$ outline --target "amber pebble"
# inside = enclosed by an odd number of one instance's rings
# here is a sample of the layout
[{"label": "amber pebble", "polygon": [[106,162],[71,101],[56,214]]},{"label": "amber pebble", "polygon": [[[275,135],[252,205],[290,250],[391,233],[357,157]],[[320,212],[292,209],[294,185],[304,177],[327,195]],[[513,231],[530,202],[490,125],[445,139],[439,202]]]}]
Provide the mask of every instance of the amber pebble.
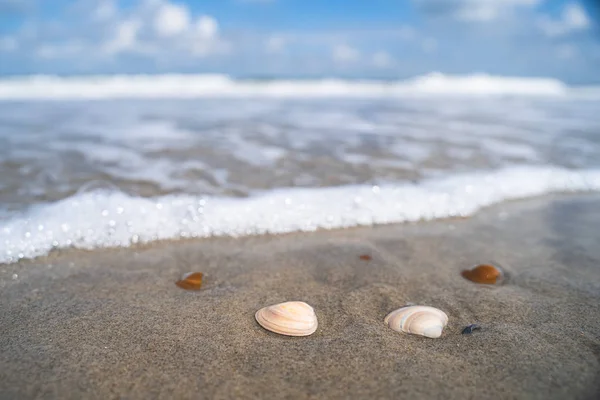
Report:
[{"label": "amber pebble", "polygon": [[179,287],[186,290],[200,290],[202,284],[202,280],[203,274],[199,272],[190,272],[183,275],[181,279],[175,283]]},{"label": "amber pebble", "polygon": [[371,256],[367,254],[364,254],[359,256],[360,259],[365,261],[369,261],[373,258]]},{"label": "amber pebble", "polygon": [[463,277],[473,282],[483,284],[494,284],[499,283],[502,279],[503,274],[500,269],[492,265],[487,264],[483,264],[477,266],[472,269],[468,270],[463,270],[461,274]]}]

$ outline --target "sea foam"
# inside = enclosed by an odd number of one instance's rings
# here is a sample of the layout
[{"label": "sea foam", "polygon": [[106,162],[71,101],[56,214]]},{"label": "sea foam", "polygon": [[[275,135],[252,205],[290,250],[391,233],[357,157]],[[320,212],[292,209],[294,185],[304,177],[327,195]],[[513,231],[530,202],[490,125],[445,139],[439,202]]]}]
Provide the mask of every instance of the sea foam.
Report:
[{"label": "sea foam", "polygon": [[596,98],[600,97],[600,88],[573,88],[556,79],[490,76],[485,74],[478,74],[463,76],[451,76],[438,73],[431,73],[426,75],[401,81],[355,80],[329,79],[309,80],[244,80],[234,79],[224,75],[188,75],[178,74],[156,75],[129,75],[66,77],[50,76],[44,75],[7,78],[0,80],[0,100],[51,99],[103,99],[126,98],[189,98],[212,97],[246,97],[251,96],[274,97],[394,97],[422,95],[513,95],[561,97],[573,95]]},{"label": "sea foam", "polygon": [[19,215],[13,215],[0,222],[0,261],[5,263],[48,254],[52,249],[77,248],[89,249],[124,246],[158,240],[197,237],[258,235],[385,224],[470,215],[484,207],[507,200],[526,198],[556,192],[600,191],[600,170],[569,170],[560,168],[522,166],[486,172],[479,172],[427,180],[414,184],[359,185],[308,189],[293,188],[272,190],[245,198],[204,197],[186,195],[171,195],[153,198],[133,197],[118,191],[101,191],[84,192],[55,203],[38,205]]}]

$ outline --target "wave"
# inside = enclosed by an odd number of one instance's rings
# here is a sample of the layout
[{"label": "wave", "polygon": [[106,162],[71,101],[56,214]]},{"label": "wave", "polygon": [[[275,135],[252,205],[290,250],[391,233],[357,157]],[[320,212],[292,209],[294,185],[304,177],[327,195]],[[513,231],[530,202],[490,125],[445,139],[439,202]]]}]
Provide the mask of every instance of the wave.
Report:
[{"label": "wave", "polygon": [[324,188],[274,190],[246,198],[200,197],[188,195],[171,195],[154,198],[133,197],[119,191],[100,191],[84,192],[55,203],[35,206],[25,213],[0,222],[0,262],[6,263],[47,254],[54,249],[75,248],[89,249],[127,246],[159,240],[195,237],[259,235],[386,224],[470,215],[482,208],[502,201],[532,197],[554,192],[600,191],[600,170],[571,170],[549,167],[514,167],[496,171],[472,173],[424,181],[418,184],[403,184],[375,186],[359,185]]},{"label": "wave", "polygon": [[157,98],[239,97],[257,96],[272,97],[394,97],[422,95],[495,95],[544,96],[560,97],[573,96],[600,98],[600,87],[573,88],[556,79],[540,78],[513,78],[479,74],[463,76],[452,76],[439,73],[433,73],[403,81],[349,80],[332,79],[312,80],[268,80],[258,81],[233,79],[225,75],[184,75],[180,74],[158,75],[123,75],[76,77],[62,77],[41,75],[0,79],[0,100],[71,99]]}]

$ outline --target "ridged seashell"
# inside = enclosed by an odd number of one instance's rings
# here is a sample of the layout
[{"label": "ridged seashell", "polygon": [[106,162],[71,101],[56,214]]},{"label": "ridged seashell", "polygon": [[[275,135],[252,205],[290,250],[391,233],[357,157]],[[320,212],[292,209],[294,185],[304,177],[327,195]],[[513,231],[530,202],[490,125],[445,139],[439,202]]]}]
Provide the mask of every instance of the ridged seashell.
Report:
[{"label": "ridged seashell", "polygon": [[503,272],[497,267],[493,265],[489,264],[481,264],[469,270],[464,270],[460,273],[464,278],[476,283],[483,284],[495,284],[500,283],[503,279]]},{"label": "ridged seashell", "polygon": [[305,302],[295,301],[291,301],[269,306],[261,309],[256,312],[255,317],[258,323],[264,328],[268,330],[279,334],[291,336],[306,336],[310,335],[316,331],[318,324],[317,317],[312,307]]},{"label": "ridged seashell", "polygon": [[448,319],[447,315],[442,310],[427,306],[408,306],[393,311],[387,315],[384,321],[392,329],[396,331],[425,336],[431,338],[437,338],[441,336],[444,327],[447,325]]},{"label": "ridged seashell", "polygon": [[202,280],[203,274],[199,272],[189,272],[182,275],[181,279],[174,283],[179,287],[186,290],[200,290],[202,284]]}]

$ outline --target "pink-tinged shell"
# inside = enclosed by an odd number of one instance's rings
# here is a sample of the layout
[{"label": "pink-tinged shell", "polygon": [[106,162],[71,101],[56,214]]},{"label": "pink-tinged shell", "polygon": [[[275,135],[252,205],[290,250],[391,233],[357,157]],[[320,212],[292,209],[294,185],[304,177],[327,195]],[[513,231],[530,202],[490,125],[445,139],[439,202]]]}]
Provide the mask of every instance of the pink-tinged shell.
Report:
[{"label": "pink-tinged shell", "polygon": [[317,317],[312,307],[305,302],[295,301],[290,301],[266,307],[261,309],[256,312],[255,317],[258,323],[264,328],[268,330],[282,335],[293,336],[308,336],[315,332],[318,326]]},{"label": "pink-tinged shell", "polygon": [[393,311],[387,315],[384,321],[390,328],[396,331],[425,336],[431,338],[437,338],[441,336],[443,329],[447,324],[448,320],[448,316],[441,310],[427,306],[407,306]]}]

